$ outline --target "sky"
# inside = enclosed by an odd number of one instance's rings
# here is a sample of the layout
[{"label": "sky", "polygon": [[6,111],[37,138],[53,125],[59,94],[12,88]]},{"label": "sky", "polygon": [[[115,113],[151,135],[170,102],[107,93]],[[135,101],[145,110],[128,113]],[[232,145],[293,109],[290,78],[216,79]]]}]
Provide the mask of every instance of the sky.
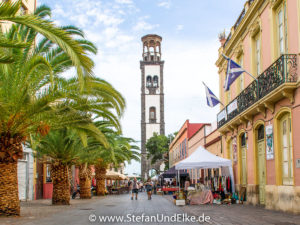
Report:
[{"label": "sky", "polygon": [[[44,4],[52,8],[52,20],[58,25],[75,25],[83,30],[87,39],[95,43],[98,49],[98,54],[92,57],[95,63],[94,74],[108,81],[125,97],[127,106],[126,111],[121,121],[124,136],[135,138],[140,146],[141,134],[140,124],[141,118],[141,74],[139,62],[142,58],[142,46],[141,37],[147,34],[157,34],[162,36],[162,58],[165,62],[164,71],[165,117],[166,134],[172,133],[179,130],[187,118],[193,123],[210,123],[215,121],[220,107],[210,108],[206,105],[205,90],[202,83],[203,80],[218,97],[219,92],[217,67],[215,65],[218,55],[218,49],[220,45],[217,35],[224,30],[228,34],[242,10],[245,0],[59,0],[38,0],[38,5]],[[131,174],[140,172],[140,164],[133,161],[130,165],[126,166],[125,173]]]}]

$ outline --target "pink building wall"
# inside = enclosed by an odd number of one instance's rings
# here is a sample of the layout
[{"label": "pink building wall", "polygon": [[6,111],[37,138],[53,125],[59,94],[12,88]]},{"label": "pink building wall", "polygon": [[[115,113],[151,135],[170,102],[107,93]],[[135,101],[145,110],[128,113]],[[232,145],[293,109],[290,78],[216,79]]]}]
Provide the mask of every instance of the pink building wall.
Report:
[{"label": "pink building wall", "polygon": [[[295,159],[300,159],[300,88],[298,88],[295,94],[295,100],[298,104],[295,107],[292,112],[292,117],[293,125],[292,123],[293,133],[293,150],[294,156],[293,154],[294,163],[295,161]],[[294,164],[294,168],[295,184],[296,186],[300,186],[300,168],[296,168],[296,163],[295,162]]]},{"label": "pink building wall", "polygon": [[296,2],[300,0],[289,0],[287,1],[288,23],[288,38],[289,52],[292,53],[298,53],[300,52],[299,43],[300,34],[299,27],[299,22],[300,24],[299,17],[299,8]]}]

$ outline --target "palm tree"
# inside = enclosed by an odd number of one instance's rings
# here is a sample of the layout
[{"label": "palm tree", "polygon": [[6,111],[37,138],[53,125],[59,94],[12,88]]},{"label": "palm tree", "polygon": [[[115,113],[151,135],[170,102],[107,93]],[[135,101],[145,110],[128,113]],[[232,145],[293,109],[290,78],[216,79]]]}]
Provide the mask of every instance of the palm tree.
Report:
[{"label": "palm tree", "polygon": [[76,164],[79,169],[79,173],[80,191],[80,198],[82,199],[86,199],[91,198],[91,184],[92,172],[91,167],[95,161],[96,157],[97,159],[98,150],[97,146],[102,144],[94,138],[92,137],[88,137],[86,145],[82,150]]},{"label": "palm tree", "polygon": [[[37,10],[36,15],[30,15],[20,16],[16,15],[20,7],[21,1],[14,3],[4,1],[0,6],[0,21],[10,21],[15,23],[7,33],[0,33],[0,146],[0,215],[20,215],[20,210],[17,185],[17,160],[22,157],[23,152],[22,145],[30,136],[38,139],[46,135],[51,130],[69,127],[76,130],[84,144],[88,141],[86,131],[104,146],[108,146],[106,139],[101,131],[91,123],[94,118],[110,120],[119,130],[120,126],[118,119],[122,114],[125,104],[123,97],[108,83],[98,78],[93,79],[91,70],[94,63],[87,57],[87,53],[97,53],[94,45],[83,38],[83,32],[72,26],[59,28],[47,19],[39,18],[50,15],[48,7],[42,7]],[[77,73],[75,78],[68,80],[62,78],[61,74],[72,67],[76,68]],[[37,34],[42,35],[42,39],[36,40]]]},{"label": "palm tree", "polygon": [[70,205],[70,193],[69,170],[71,165],[73,165],[80,156],[80,152],[83,148],[82,143],[76,132],[66,128],[63,128],[59,130],[52,131],[46,136],[42,139],[39,142],[36,149],[39,158],[46,161],[51,164],[51,176],[53,184],[52,205]]},{"label": "palm tree", "polygon": [[112,166],[116,168],[120,166],[120,164],[125,163],[126,161],[130,163],[131,159],[132,160],[140,161],[139,155],[140,155],[138,151],[139,147],[133,144],[134,140],[130,138],[123,137],[117,133],[113,133],[107,136],[109,143],[109,147],[107,148],[99,146],[99,152],[97,162],[95,165],[95,173],[97,188],[96,186],[97,195],[105,195],[105,184],[106,170],[108,166]]},{"label": "palm tree", "polygon": [[[25,16],[15,16],[20,6],[20,1],[14,4],[9,1],[0,4],[0,20],[16,22],[8,32],[0,34],[0,75],[0,185],[0,215],[20,215],[20,210],[17,183],[17,159],[22,158],[23,152],[22,145],[30,135],[46,135],[50,129],[55,129],[72,126],[82,133],[87,130],[106,146],[105,136],[92,124],[91,114],[84,110],[85,106],[81,105],[80,92],[76,94],[78,101],[74,104],[68,97],[69,93],[59,80],[58,75],[74,65],[77,69],[78,77],[80,77],[80,71],[86,71],[88,75],[91,66],[85,52],[96,51],[89,42],[72,38],[72,33],[77,35],[81,32],[71,27],[57,28],[50,22],[31,15]],[[49,41],[43,51],[37,52],[35,48],[35,37],[39,33],[45,36]],[[13,63],[1,64],[1,58],[9,57]],[[40,14],[45,15],[47,10],[40,10]],[[80,78],[76,82],[80,86]],[[86,84],[88,79],[84,79]],[[84,139],[84,135],[80,136]]]}]

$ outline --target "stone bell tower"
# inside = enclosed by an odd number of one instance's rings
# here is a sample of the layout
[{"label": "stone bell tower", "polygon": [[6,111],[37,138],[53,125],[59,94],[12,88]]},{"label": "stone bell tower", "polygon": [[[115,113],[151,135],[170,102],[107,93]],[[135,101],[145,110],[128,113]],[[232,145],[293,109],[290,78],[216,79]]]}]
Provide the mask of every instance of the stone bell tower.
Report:
[{"label": "stone bell tower", "polygon": [[153,136],[153,133],[165,134],[164,109],[164,94],[163,71],[164,61],[161,60],[161,47],[162,37],[154,34],[150,34],[142,37],[143,49],[142,60],[140,61],[141,77],[141,175],[142,179],[148,179],[148,174],[150,169],[154,169],[159,170],[159,165],[151,165],[151,161],[147,159],[146,144],[147,140]]}]

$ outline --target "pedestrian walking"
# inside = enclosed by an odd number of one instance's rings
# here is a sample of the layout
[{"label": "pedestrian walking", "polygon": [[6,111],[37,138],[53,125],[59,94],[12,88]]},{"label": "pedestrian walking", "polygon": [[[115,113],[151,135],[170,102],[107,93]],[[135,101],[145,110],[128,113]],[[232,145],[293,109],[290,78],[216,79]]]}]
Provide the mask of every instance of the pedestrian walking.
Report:
[{"label": "pedestrian walking", "polygon": [[143,182],[141,181],[139,182],[140,192],[143,192],[144,186]]},{"label": "pedestrian walking", "polygon": [[156,196],[157,193],[157,181],[155,181],[153,185],[153,191]]},{"label": "pedestrian walking", "polygon": [[148,196],[148,200],[151,200],[152,194],[152,186],[153,186],[151,181],[151,177],[150,179],[149,177],[145,185],[146,187],[147,194]]},{"label": "pedestrian walking", "polygon": [[184,184],[184,190],[186,197],[188,192],[188,187],[189,187],[191,183],[190,182],[190,177],[187,177]]},{"label": "pedestrian walking", "polygon": [[132,195],[131,199],[132,201],[134,197],[134,193],[136,197],[135,198],[137,201],[138,197],[139,184],[138,182],[136,178],[136,176],[133,181],[132,183],[131,181],[131,185]]}]

